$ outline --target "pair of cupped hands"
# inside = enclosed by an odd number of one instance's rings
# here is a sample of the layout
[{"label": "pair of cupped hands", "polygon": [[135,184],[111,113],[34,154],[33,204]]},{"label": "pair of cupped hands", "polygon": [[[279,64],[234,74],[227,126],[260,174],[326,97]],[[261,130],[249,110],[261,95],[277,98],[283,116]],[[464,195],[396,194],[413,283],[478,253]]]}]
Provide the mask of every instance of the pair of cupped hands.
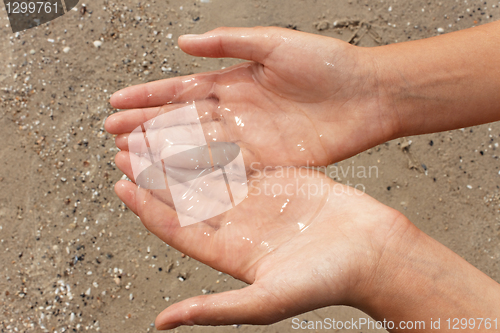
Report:
[{"label": "pair of cupped hands", "polygon": [[[116,157],[116,166],[135,182],[128,146],[130,133],[143,123],[163,113],[183,106],[192,101],[209,116],[202,121],[203,132],[210,132],[215,141],[236,143],[241,147],[249,179],[255,180],[247,198],[235,208],[207,221],[181,228],[172,204],[129,181],[121,180],[115,186],[116,194],[141,220],[147,229],[171,246],[196,259],[249,284],[243,289],[191,298],[174,304],[157,316],[157,329],[168,329],[185,325],[268,324],[318,308],[333,305],[350,305],[361,309],[384,288],[382,281],[392,274],[392,249],[407,245],[420,232],[402,214],[353,189],[335,182],[320,173],[276,175],[278,167],[326,166],[399,136],[399,120],[389,97],[380,85],[377,64],[368,49],[359,48],[335,39],[279,28],[221,28],[201,35],[187,35],[179,38],[179,48],[192,56],[237,58],[251,61],[218,71],[163,80],[126,88],[114,94],[111,99],[112,107],[129,110],[113,114],[106,120],[106,131],[117,135],[116,144],[121,150]],[[272,184],[287,191],[272,193]],[[323,188],[314,193],[297,189]],[[229,111],[236,120],[224,121]],[[260,168],[263,172],[250,172]]]}]

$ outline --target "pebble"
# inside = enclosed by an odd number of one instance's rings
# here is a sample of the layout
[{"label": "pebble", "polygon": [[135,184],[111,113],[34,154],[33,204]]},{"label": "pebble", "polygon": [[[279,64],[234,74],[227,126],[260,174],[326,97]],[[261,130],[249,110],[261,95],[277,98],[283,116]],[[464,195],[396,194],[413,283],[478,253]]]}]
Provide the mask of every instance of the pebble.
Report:
[{"label": "pebble", "polygon": [[102,42],[98,40],[94,41],[93,43],[96,48],[100,48],[102,46]]},{"label": "pebble", "polygon": [[445,31],[442,27],[438,27],[440,28],[437,28],[437,32],[440,33],[444,33]]},{"label": "pebble", "polygon": [[63,50],[64,53],[69,53],[70,49],[71,48],[67,46],[67,48],[66,46]]},{"label": "pebble", "polygon": [[33,49],[32,49],[28,52],[32,55],[33,55],[37,52]]},{"label": "pebble", "polygon": [[315,23],[315,28],[319,31],[321,31],[329,29],[330,25],[329,21],[325,20],[318,22]]}]

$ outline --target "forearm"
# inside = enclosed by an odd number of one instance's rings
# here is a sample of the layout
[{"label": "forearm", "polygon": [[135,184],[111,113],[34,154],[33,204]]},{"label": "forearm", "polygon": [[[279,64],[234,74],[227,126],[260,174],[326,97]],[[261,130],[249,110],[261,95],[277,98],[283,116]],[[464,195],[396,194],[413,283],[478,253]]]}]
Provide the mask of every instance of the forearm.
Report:
[{"label": "forearm", "polygon": [[[500,285],[444,246],[415,228],[401,242],[387,247],[379,264],[378,276],[374,278],[371,285],[373,292],[364,301],[366,305],[359,306],[377,320],[394,321],[396,329],[390,331],[396,331],[400,322],[411,322],[414,327],[418,327],[417,322],[425,324],[418,329],[407,330],[413,332],[428,332],[435,331],[431,326],[431,321],[440,321],[440,332],[452,331],[457,322],[455,318],[462,320],[467,320],[466,329],[462,326],[463,321],[456,327],[466,331],[481,332],[500,332]],[[486,323],[491,321],[490,330]],[[480,322],[483,317],[482,326],[478,328]]]},{"label": "forearm", "polygon": [[500,21],[432,38],[367,49],[372,55],[378,68],[378,76],[385,107],[398,118],[396,122],[398,136],[405,136],[443,131],[481,124],[500,120],[500,67],[498,63],[500,56]]}]

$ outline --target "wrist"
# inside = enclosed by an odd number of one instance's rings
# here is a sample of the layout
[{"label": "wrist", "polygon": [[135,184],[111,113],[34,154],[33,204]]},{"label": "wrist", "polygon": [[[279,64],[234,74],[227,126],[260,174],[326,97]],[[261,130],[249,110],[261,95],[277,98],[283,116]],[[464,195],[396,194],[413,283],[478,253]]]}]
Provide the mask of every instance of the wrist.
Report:
[{"label": "wrist", "polygon": [[362,54],[361,59],[362,64],[369,64],[368,69],[364,75],[363,82],[368,88],[368,92],[364,92],[369,96],[374,96],[376,100],[376,107],[373,109],[377,118],[381,120],[383,128],[381,132],[383,135],[381,142],[386,142],[404,136],[405,129],[404,124],[397,101],[401,93],[402,84],[397,74],[394,69],[394,59],[391,59],[391,50],[383,47],[369,48],[364,48],[358,47],[359,52]]},{"label": "wrist", "polygon": [[[424,322],[427,330],[423,329],[422,332],[429,330],[430,320],[441,320],[442,326],[448,318],[487,318],[500,320],[500,285],[471,265],[459,256],[412,225],[395,232],[390,237],[367,285],[362,299],[355,306],[369,314],[377,320],[385,320],[392,321],[397,325],[402,321]],[[447,327],[441,326],[442,331],[448,331]],[[401,224],[412,223],[407,220]]]},{"label": "wrist", "polygon": [[499,70],[495,63],[487,60],[498,58],[500,49],[491,46],[499,42],[500,21],[478,27],[416,41],[411,41],[366,49],[371,56],[377,70],[377,78],[381,93],[381,110],[390,114],[395,125],[395,137],[431,133],[477,125],[500,120],[499,106],[500,98],[498,92],[500,85]]}]

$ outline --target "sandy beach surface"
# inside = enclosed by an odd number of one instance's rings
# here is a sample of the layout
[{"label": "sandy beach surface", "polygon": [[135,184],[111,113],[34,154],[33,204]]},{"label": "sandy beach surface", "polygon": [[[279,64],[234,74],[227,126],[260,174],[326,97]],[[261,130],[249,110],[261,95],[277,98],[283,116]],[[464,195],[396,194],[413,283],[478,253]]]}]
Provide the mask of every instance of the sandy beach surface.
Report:
[{"label": "sandy beach surface", "polygon": [[[178,36],[188,33],[200,33],[221,26],[278,26],[334,37],[365,47],[370,47],[425,38],[490,22],[500,18],[500,2],[494,1],[329,0],[261,0],[239,1],[230,0],[154,1],[147,2],[99,0],[79,4],[73,11],[47,24],[15,34],[10,29],[5,8],[0,13],[0,295],[0,332],[152,332],[155,316],[167,306],[192,296],[242,288],[245,284],[200,263],[167,246],[144,228],[139,219],[114,195],[113,186],[123,175],[114,165],[114,137],[104,131],[104,120],[115,111],[108,103],[111,94],[121,88],[150,81],[218,69],[235,64],[239,60],[194,58],[185,54],[176,46]],[[500,122],[482,126],[388,142],[331,167],[332,175],[341,183],[361,186],[376,199],[402,212],[420,228],[500,283]],[[270,326],[180,327],[176,332],[292,332],[292,318]],[[299,320],[317,321],[326,318],[346,320],[368,316],[357,310],[346,307],[331,307],[300,315]],[[371,167],[373,174],[360,177],[351,171]],[[378,330],[332,330],[336,332],[374,332]]]}]

